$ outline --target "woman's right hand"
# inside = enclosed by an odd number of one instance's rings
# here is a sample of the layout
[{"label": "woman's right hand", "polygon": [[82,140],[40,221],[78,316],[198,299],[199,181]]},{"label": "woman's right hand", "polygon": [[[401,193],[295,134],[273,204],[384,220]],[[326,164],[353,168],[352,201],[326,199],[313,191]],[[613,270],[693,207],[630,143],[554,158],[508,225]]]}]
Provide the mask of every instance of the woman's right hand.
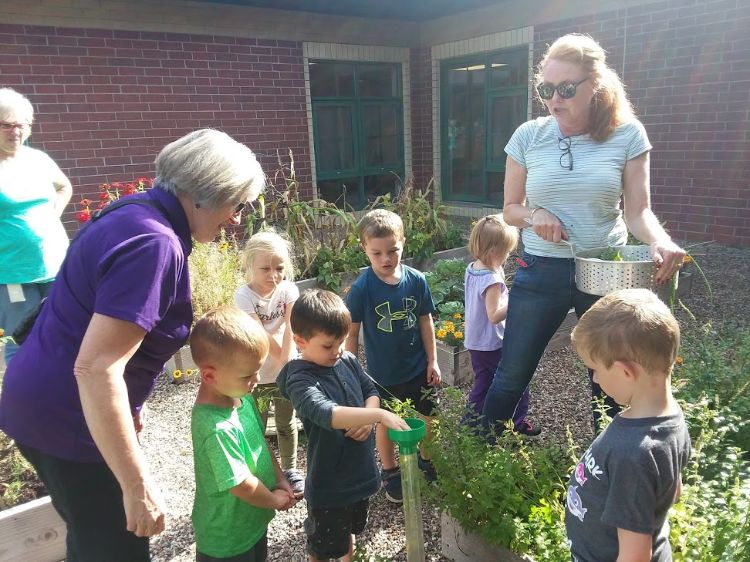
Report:
[{"label": "woman's right hand", "polygon": [[123,497],[127,525],[127,529],[139,537],[150,537],[162,532],[165,527],[165,521],[166,505],[159,489],[154,484],[143,482],[132,490],[124,492]]},{"label": "woman's right hand", "polygon": [[534,211],[531,224],[531,227],[538,236],[549,242],[559,243],[561,239],[568,240],[568,235],[558,218],[555,215],[543,208],[539,208]]}]

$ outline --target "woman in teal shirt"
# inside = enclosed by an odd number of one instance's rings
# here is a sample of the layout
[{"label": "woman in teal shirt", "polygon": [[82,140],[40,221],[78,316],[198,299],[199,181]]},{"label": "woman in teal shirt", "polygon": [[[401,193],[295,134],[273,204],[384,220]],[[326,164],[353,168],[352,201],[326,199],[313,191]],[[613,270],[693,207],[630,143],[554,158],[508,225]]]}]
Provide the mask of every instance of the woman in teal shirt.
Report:
[{"label": "woman in teal shirt", "polygon": [[[0,326],[6,335],[11,335],[21,319],[34,309],[47,293],[64,257],[68,244],[68,237],[61,222],[60,217],[72,194],[71,183],[51,158],[44,153],[23,144],[30,136],[34,110],[28,98],[9,88],[1,88],[0,93],[0,230],[3,234],[0,238]],[[9,361],[18,348],[9,342],[5,347],[5,363]]]}]

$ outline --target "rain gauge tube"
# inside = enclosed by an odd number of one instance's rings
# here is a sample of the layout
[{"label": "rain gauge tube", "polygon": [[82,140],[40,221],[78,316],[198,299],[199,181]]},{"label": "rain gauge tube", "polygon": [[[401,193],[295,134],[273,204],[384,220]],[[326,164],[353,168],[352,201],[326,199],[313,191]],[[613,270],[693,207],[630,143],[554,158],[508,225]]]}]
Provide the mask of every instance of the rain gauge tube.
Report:
[{"label": "rain gauge tube", "polygon": [[407,562],[421,562],[425,561],[420,485],[421,476],[419,472],[417,457],[417,445],[426,435],[425,421],[415,418],[405,418],[406,423],[410,426],[412,430],[400,430],[388,429],[388,437],[399,446],[399,455],[402,480],[403,506],[405,521]]}]

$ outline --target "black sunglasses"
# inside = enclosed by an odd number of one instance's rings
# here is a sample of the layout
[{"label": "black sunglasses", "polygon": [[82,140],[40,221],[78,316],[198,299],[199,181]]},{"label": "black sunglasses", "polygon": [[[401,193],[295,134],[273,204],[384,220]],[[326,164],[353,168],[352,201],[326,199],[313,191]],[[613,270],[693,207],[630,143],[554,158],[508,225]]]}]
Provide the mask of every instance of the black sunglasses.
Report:
[{"label": "black sunglasses", "polygon": [[577,90],[577,86],[590,79],[587,77],[575,83],[565,82],[555,85],[549,82],[545,82],[537,85],[537,91],[541,99],[546,100],[552,99],[556,90],[561,99],[572,99],[576,94]]},{"label": "black sunglasses", "polygon": [[[564,137],[562,138],[558,138],[558,148],[563,152],[560,157],[560,166],[565,169],[572,171],[573,169],[573,158],[571,150],[572,142],[571,137]],[[567,163],[564,163],[564,161],[567,157]]]}]

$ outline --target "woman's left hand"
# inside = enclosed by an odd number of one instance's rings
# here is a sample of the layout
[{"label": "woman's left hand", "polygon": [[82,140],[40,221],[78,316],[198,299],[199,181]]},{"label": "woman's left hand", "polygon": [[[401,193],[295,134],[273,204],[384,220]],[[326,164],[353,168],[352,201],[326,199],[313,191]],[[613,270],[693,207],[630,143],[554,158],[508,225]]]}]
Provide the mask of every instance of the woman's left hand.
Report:
[{"label": "woman's left hand", "polygon": [[653,261],[659,266],[655,278],[656,284],[662,284],[671,279],[679,270],[686,254],[685,250],[675,244],[670,238],[658,240],[650,244],[650,249]]}]

